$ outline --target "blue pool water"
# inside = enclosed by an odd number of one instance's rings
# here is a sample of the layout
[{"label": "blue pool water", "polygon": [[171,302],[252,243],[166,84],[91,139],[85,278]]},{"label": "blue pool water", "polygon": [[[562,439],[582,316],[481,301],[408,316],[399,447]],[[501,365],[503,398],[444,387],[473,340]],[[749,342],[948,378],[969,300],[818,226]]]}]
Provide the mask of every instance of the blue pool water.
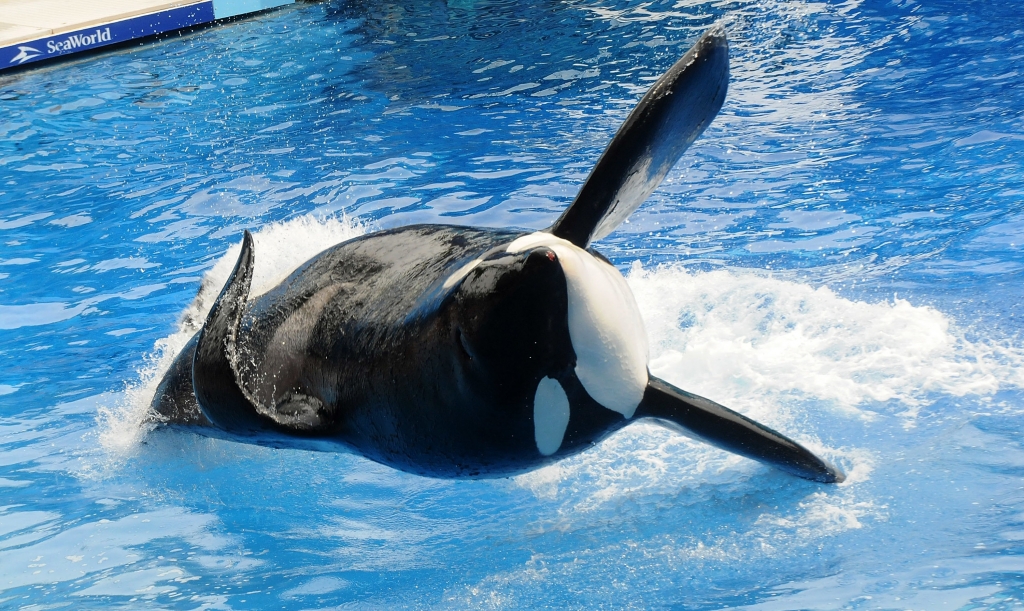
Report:
[{"label": "blue pool water", "polygon": [[[162,41],[0,78],[0,608],[7,609],[906,609],[1017,609],[1024,598],[1024,312],[1024,14],[1016,0],[669,2],[502,0],[363,2],[304,4]],[[567,205],[611,135],[647,86],[711,23],[725,19],[732,44],[732,81],[722,113],[642,208],[597,247],[627,273],[648,327],[653,373],[780,428],[844,467],[850,479],[839,487],[808,483],[646,425],[634,425],[578,457],[518,478],[448,482],[406,475],[355,456],[262,448],[147,427],[143,421],[153,383],[184,339],[202,277],[215,291],[245,228],[256,230],[257,286],[264,287],[325,245],[369,230],[426,221],[540,229]]]}]

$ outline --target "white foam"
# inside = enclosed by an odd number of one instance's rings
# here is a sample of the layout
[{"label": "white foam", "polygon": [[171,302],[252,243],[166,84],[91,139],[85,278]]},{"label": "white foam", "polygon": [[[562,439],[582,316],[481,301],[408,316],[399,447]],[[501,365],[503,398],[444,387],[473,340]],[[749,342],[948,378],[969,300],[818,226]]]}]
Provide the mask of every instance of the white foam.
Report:
[{"label": "white foam", "polygon": [[539,452],[543,455],[548,456],[555,453],[560,447],[570,418],[570,407],[566,394],[558,381],[545,376],[539,383],[535,393],[533,414],[535,433],[535,441]]},{"label": "white foam", "polygon": [[[129,385],[120,404],[100,409],[101,430],[100,441],[107,449],[126,450],[134,447],[151,427],[152,417],[150,406],[157,387],[176,356],[201,326],[217,296],[221,291],[237,261],[241,246],[241,232],[238,242],[229,248],[204,275],[197,295],[181,314],[175,331],[155,343],[153,351],[145,357],[136,383]],[[288,221],[273,223],[253,231],[255,262],[250,297],[258,296],[273,288],[304,263],[327,248],[365,233],[366,228],[345,218],[321,218],[303,216]]]},{"label": "white foam", "polygon": [[[304,263],[327,248],[366,233],[366,227],[345,218],[330,218],[322,219],[311,216],[304,216],[285,222],[273,223],[253,232],[255,259],[255,267],[249,297],[258,296],[273,288]],[[207,286],[207,279],[215,288],[213,295],[214,299],[226,282],[237,260],[241,245],[241,234],[238,243],[231,247],[204,278],[203,287]]]},{"label": "white foam", "polygon": [[868,419],[885,404],[895,405],[910,422],[937,395],[989,395],[1002,388],[1024,388],[1024,351],[1005,343],[967,340],[966,333],[941,312],[928,306],[915,306],[905,300],[872,303],[845,299],[826,287],[817,287],[751,272],[721,270],[694,274],[682,269],[667,267],[647,271],[635,263],[628,279],[653,339],[651,371],[689,391],[712,397],[728,405],[733,400],[765,406],[759,397],[801,396]]},{"label": "white foam", "polygon": [[507,251],[515,253],[539,246],[548,247],[556,253],[567,281],[568,303],[568,325],[572,344],[577,357],[576,374],[589,395],[602,406],[631,418],[643,397],[647,382],[648,343],[644,325],[631,291],[618,270],[571,243],[546,232],[538,232],[518,238],[508,246]]}]

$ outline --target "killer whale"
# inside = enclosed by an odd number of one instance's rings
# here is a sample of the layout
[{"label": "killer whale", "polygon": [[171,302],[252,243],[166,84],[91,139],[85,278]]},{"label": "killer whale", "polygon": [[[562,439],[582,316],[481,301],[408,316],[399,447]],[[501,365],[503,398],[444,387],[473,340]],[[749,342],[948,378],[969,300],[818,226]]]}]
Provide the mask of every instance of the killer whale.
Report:
[{"label": "killer whale", "polygon": [[368,234],[333,246],[306,262],[275,288],[250,300],[249,291],[255,263],[254,240],[246,230],[238,261],[201,328],[179,354],[158,387],[152,403],[159,421],[265,445],[353,450],[370,459],[408,472],[437,477],[500,477],[535,469],[582,451],[635,420],[652,419],[676,431],[813,481],[843,482],[842,472],[789,438],[715,402],[683,391],[649,374],[647,337],[633,296],[618,270],[589,245],[614,230],[643,202],[722,107],[728,83],[728,44],[721,26],[708,30],[645,94],[604,151],[573,202],[548,230],[530,232],[441,225],[414,225]]}]

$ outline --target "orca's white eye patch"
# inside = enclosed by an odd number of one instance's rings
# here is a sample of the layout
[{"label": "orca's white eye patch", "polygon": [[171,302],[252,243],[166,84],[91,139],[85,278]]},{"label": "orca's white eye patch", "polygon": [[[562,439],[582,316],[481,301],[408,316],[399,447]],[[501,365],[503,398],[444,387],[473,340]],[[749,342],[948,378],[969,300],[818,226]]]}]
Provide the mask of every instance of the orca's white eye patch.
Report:
[{"label": "orca's white eye patch", "polygon": [[535,441],[539,452],[546,457],[552,455],[560,448],[570,417],[570,408],[567,396],[559,382],[546,376],[539,382],[534,398],[533,415],[535,434]]},{"label": "orca's white eye patch", "polygon": [[568,298],[568,324],[572,345],[577,357],[575,372],[589,395],[602,406],[631,418],[642,399],[648,382],[648,348],[646,332],[636,302],[625,280],[616,268],[567,241],[545,232],[537,232],[518,238],[507,247],[507,252],[516,253],[543,245],[556,253],[566,278]]}]

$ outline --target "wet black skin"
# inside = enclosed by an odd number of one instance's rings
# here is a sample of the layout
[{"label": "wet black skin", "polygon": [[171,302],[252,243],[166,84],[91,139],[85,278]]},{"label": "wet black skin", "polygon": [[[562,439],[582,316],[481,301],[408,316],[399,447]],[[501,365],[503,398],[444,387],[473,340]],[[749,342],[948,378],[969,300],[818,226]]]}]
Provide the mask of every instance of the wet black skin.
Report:
[{"label": "wet black skin", "polygon": [[[270,445],[328,450],[348,449],[398,469],[434,477],[499,477],[527,471],[579,452],[637,419],[649,418],[682,433],[808,479],[823,482],[843,481],[842,473],[792,440],[719,404],[681,390],[652,376],[632,420],[602,406],[590,397],[574,373],[576,358],[569,333],[566,280],[556,253],[543,246],[510,255],[505,249],[521,232],[440,225],[416,225],[366,235],[334,246],[314,257],[273,290],[250,299],[249,290],[255,258],[252,238],[247,231],[237,265],[200,331],[182,351],[158,388],[153,404],[160,420],[210,434]],[[723,30],[713,27],[645,95],[606,149],[574,202],[548,231],[602,258],[588,245],[639,206],[723,105],[728,77],[728,49]],[[569,399],[570,419],[560,447],[551,457],[540,454],[535,439],[532,400],[543,377],[557,379]],[[482,259],[467,275],[444,285],[466,262]]]},{"label": "wet black skin", "polygon": [[[374,234],[339,244],[311,260],[275,289],[246,303],[239,327],[236,376],[210,381],[230,387],[206,392],[219,397],[234,393],[235,377],[245,399],[225,410],[200,410],[190,382],[196,339],[183,351],[155,397],[157,411],[174,423],[213,426],[259,443],[325,447],[324,442],[339,443],[379,462],[414,473],[435,476],[501,476],[533,469],[584,449],[629,423],[620,414],[603,408],[588,396],[573,373],[575,358],[568,332],[566,282],[555,253],[543,247],[512,255],[503,250],[519,234],[453,226],[419,225]],[[533,424],[533,395],[545,375],[561,381],[571,401],[570,422],[560,450],[548,458],[537,452]],[[455,286],[445,290],[441,285],[456,269],[482,254],[486,259]]]}]

